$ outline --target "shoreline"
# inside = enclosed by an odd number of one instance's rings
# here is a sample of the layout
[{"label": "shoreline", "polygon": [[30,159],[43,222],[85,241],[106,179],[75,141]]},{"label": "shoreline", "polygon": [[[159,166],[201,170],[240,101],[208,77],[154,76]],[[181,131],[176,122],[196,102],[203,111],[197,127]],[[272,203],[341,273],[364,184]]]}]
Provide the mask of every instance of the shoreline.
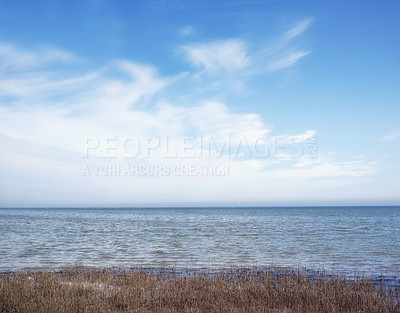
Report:
[{"label": "shoreline", "polygon": [[203,266],[199,267],[193,266],[184,267],[176,266],[139,265],[131,266],[95,266],[78,265],[74,266],[42,267],[24,267],[12,270],[0,268],[0,277],[5,276],[23,274],[46,273],[62,274],[66,272],[72,273],[79,275],[94,273],[109,272],[118,275],[121,273],[135,273],[151,275],[168,279],[169,276],[174,277],[185,277],[189,278],[206,276],[211,279],[226,273],[235,273],[246,272],[249,274],[267,275],[272,274],[278,277],[285,275],[301,275],[311,280],[317,277],[323,277],[332,280],[344,279],[350,281],[366,280],[378,284],[382,284],[385,286],[396,286],[400,288],[400,275],[367,274],[361,271],[353,271],[349,270],[332,272],[322,268],[318,269],[303,267],[265,266],[245,266],[237,265],[221,267],[215,266],[207,267]]},{"label": "shoreline", "polygon": [[279,267],[234,267],[214,269],[205,268],[131,267],[78,267],[40,268],[27,268],[23,270],[0,273],[0,312],[126,312],[306,312],[400,312],[400,279],[386,279],[382,277],[373,281],[369,278],[355,275],[353,279],[320,271]]}]

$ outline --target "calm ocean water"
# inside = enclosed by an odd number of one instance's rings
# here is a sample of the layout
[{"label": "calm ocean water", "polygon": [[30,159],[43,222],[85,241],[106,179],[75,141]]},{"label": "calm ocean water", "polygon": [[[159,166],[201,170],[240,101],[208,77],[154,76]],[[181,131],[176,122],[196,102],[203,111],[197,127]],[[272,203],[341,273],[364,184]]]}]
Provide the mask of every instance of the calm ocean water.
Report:
[{"label": "calm ocean water", "polygon": [[368,274],[400,275],[400,207],[294,207],[290,208],[197,208],[93,209],[0,209],[0,269],[11,269],[35,266],[108,265],[160,265],[185,267],[251,265],[302,266],[335,270],[364,271]]}]

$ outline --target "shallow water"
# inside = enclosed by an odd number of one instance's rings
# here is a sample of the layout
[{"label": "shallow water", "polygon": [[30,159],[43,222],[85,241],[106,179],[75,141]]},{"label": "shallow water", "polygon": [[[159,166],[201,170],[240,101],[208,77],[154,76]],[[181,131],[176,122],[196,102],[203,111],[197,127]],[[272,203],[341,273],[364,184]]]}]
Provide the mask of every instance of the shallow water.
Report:
[{"label": "shallow water", "polygon": [[360,271],[369,274],[400,275],[400,207],[329,207],[320,208],[293,207],[289,208],[205,208],[85,209],[0,209],[0,268],[14,269],[33,266],[110,265],[157,265],[187,267],[240,265],[245,266],[303,266],[344,271]]}]

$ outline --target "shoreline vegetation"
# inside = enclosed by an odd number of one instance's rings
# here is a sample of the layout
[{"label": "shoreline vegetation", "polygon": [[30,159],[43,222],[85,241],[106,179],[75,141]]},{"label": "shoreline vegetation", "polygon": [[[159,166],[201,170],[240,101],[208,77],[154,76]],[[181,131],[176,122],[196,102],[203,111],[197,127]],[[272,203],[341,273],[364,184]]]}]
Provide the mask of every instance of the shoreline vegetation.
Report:
[{"label": "shoreline vegetation", "polygon": [[31,268],[18,271],[0,272],[0,312],[160,312],[338,312],[400,312],[400,278],[371,277],[360,275],[347,276],[308,269],[296,269],[273,267],[236,267],[215,269],[207,268],[127,267],[108,267],[100,268],[75,266],[62,268]]}]

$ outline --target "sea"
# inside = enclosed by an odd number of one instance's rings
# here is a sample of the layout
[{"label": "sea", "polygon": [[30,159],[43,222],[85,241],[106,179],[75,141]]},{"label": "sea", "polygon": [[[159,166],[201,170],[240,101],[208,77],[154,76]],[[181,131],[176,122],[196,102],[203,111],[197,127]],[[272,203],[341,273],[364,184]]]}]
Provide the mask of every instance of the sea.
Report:
[{"label": "sea", "polygon": [[203,208],[26,208],[0,208],[0,270],[6,271],[34,267],[54,268],[68,266],[153,266],[194,268],[270,266],[321,269],[328,271],[400,277],[400,207],[252,207],[230,208],[211,207]]}]

